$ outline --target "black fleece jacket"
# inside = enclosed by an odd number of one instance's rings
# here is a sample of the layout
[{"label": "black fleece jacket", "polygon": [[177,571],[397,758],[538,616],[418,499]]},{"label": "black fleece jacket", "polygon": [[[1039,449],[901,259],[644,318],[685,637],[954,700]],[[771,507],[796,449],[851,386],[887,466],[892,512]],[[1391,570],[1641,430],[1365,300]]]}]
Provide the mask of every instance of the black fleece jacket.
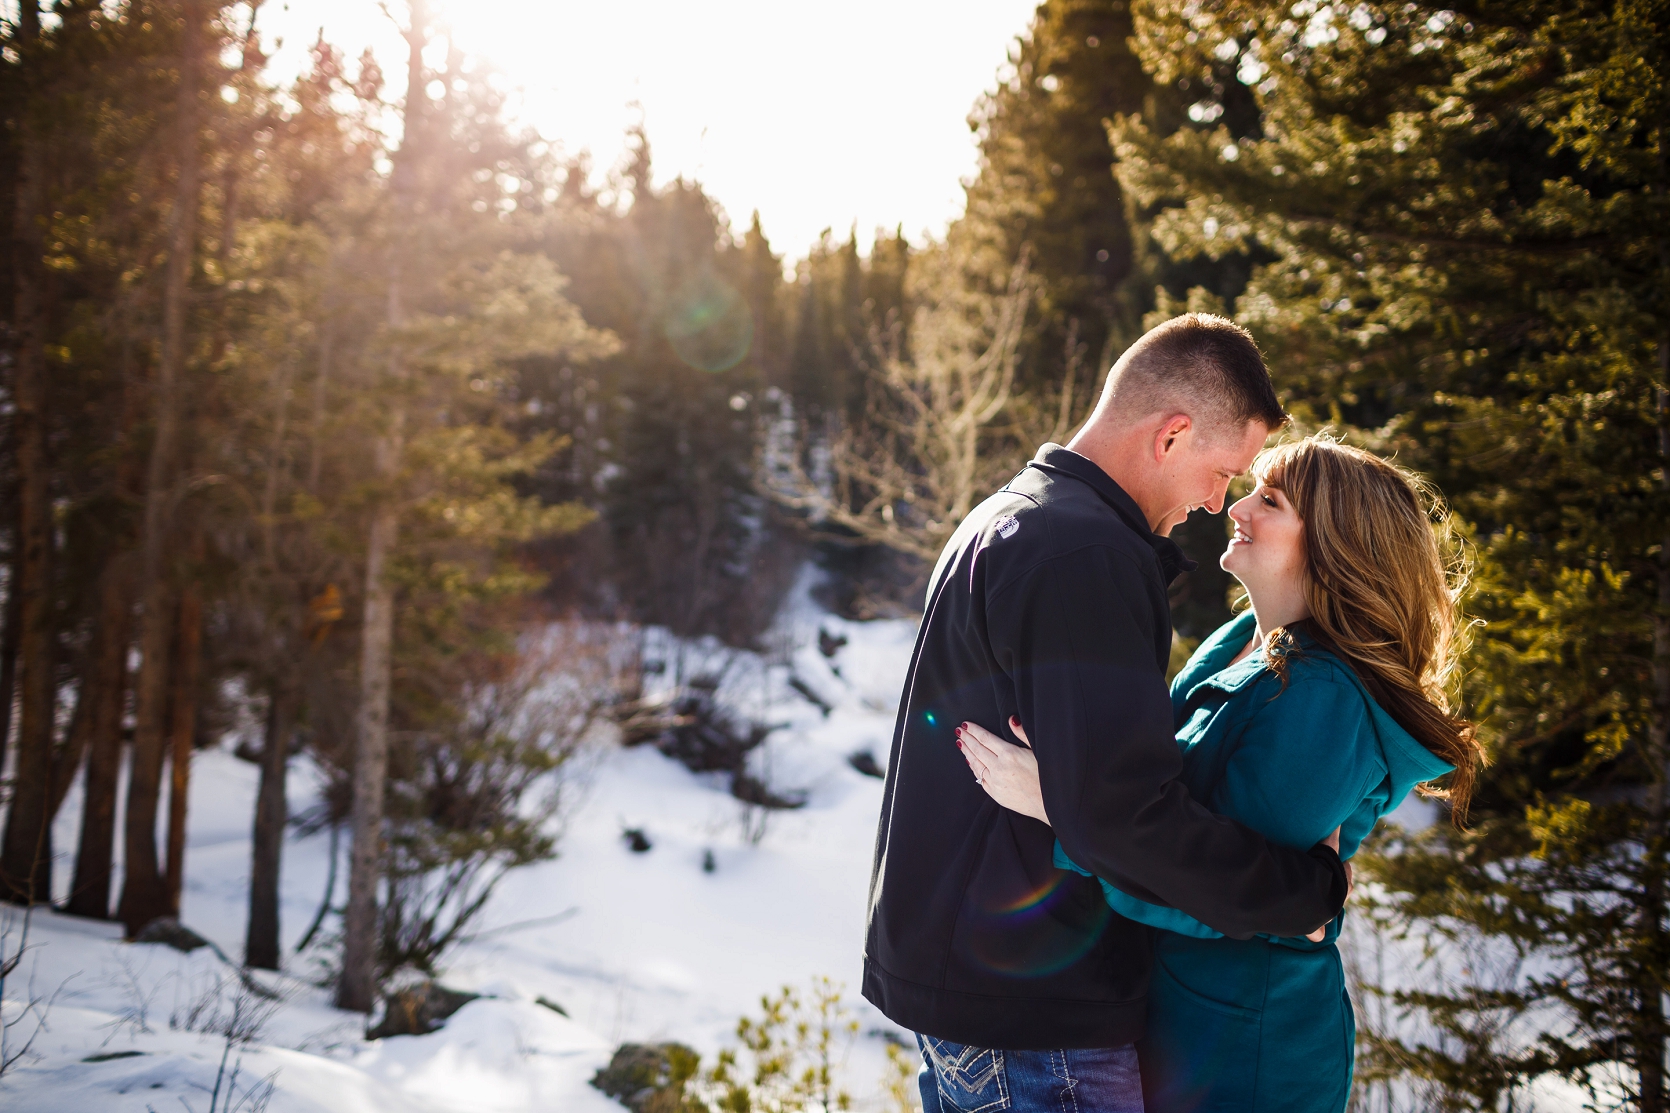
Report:
[{"label": "black fleece jacket", "polygon": [[[875,853],[865,959],[863,994],[892,1020],[915,1031],[964,1044],[1014,1050],[1118,1046],[1140,1038],[1151,958],[1148,929],[1110,912],[1094,879],[1052,867],[1053,837],[1074,860],[1133,896],[1179,909],[1232,937],[1304,934],[1338,914],[1348,889],[1342,865],[1326,845],[1302,852],[1271,844],[1251,829],[1206,811],[1185,790],[1164,674],[1171,638],[1167,584],[1189,565],[1176,544],[1152,533],[1136,503],[1088,458],[1048,444],[1011,483],[972,512],[949,542],[934,572],[895,730]],[[960,722],[977,722],[1009,738],[1009,715],[1018,715],[1036,748],[1045,805],[1054,828],[1000,807],[978,787],[954,743]]]}]

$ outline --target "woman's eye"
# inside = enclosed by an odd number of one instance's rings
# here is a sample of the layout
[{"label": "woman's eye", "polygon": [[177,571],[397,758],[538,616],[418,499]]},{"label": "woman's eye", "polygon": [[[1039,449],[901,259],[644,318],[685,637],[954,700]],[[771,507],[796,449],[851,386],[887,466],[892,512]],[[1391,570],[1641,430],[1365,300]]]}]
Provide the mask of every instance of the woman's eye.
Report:
[{"label": "woman's eye", "polygon": [[1272,496],[1267,494],[1262,496],[1261,497],[1263,502],[1272,509],[1279,509],[1277,502]]}]

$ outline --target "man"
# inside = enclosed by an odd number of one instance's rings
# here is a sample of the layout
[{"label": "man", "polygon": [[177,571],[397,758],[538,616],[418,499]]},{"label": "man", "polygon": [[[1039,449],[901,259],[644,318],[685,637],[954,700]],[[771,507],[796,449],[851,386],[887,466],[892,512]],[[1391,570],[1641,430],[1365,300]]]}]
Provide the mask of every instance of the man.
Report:
[{"label": "man", "polygon": [[[864,995],[893,1020],[917,1032],[925,1059],[921,1082],[926,1113],[1142,1109],[1134,1042],[1142,1035],[1150,957],[1146,929],[1111,913],[1095,880],[1052,867],[1053,837],[1072,859],[1136,897],[1180,909],[1229,936],[1303,935],[1337,915],[1348,891],[1347,875],[1331,847],[1294,852],[1201,807],[1184,789],[1164,673],[1172,641],[1167,585],[1191,565],[1167,534],[1196,508],[1220,511],[1230,479],[1246,471],[1268,434],[1286,421],[1251,335],[1223,318],[1191,314],[1160,324],[1126,351],[1111,371],[1096,410],[1067,448],[1047,444],[1024,470],[961,523],[935,568],[896,727],[876,848],[865,959]],[[1004,724],[1017,716],[1035,748],[1050,827],[997,806],[974,783],[953,739],[959,723]]]}]

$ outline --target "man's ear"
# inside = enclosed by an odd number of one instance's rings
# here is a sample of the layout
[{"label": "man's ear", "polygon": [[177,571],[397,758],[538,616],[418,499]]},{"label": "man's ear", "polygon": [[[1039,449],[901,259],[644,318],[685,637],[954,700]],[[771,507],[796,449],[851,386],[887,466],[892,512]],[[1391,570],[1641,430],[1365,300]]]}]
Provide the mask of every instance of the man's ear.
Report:
[{"label": "man's ear", "polygon": [[1177,445],[1180,439],[1193,428],[1192,419],[1186,414],[1176,414],[1168,418],[1162,423],[1155,436],[1154,445],[1154,462],[1162,462]]}]

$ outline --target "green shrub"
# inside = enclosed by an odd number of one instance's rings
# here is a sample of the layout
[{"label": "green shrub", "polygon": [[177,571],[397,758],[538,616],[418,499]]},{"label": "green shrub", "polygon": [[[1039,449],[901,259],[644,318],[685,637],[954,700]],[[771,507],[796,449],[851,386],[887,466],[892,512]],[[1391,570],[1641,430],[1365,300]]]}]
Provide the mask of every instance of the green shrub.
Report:
[{"label": "green shrub", "polygon": [[[736,1030],[740,1047],[720,1051],[711,1067],[702,1070],[696,1052],[675,1042],[656,1045],[623,1044],[591,1083],[636,1113],[839,1113],[853,1109],[853,1099],[842,1083],[846,1061],[859,1027],[841,999],[842,987],[826,977],[818,977],[804,996],[789,986],[761,998],[761,1016],[740,1018]],[[888,1043],[889,1069],[877,1108],[900,1113],[919,1111],[915,1082],[917,1060],[902,1045]]]},{"label": "green shrub", "polygon": [[618,1101],[634,1113],[700,1113],[702,1107],[686,1095],[687,1084],[697,1073],[700,1063],[698,1054],[685,1045],[668,1042],[654,1045],[627,1043],[617,1048],[608,1066],[598,1071],[590,1084]]}]

